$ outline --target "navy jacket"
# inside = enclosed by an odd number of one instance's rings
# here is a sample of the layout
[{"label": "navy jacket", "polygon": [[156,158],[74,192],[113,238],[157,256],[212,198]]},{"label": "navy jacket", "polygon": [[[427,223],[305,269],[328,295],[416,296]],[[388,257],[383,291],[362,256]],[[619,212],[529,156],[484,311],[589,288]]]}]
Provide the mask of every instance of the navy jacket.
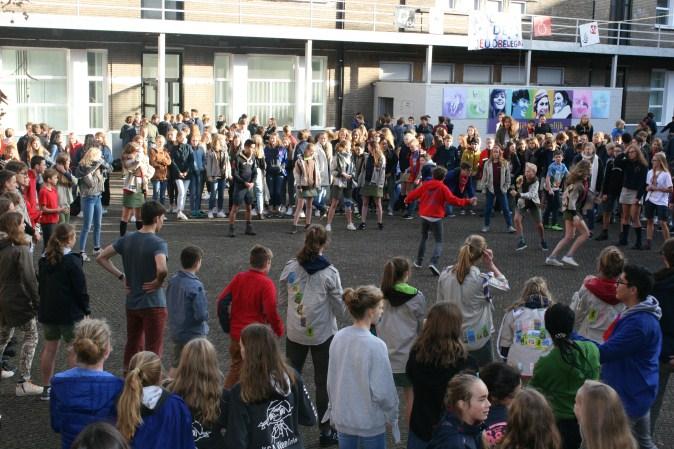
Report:
[{"label": "navy jacket", "polygon": [[90,423],[101,421],[106,421],[114,425],[116,420],[116,402],[123,388],[123,380],[108,373],[97,372],[79,368],[74,368],[55,375],[51,381],[50,408],[51,426],[54,431],[62,436],[62,449],[69,449],[79,432]]},{"label": "navy jacket", "polygon": [[601,367],[601,379],[616,390],[622,401],[628,416],[633,419],[640,418],[648,412],[655,399],[658,388],[659,368],[658,358],[661,352],[662,340],[662,334],[659,323],[662,313],[657,300],[653,296],[649,296],[642,302],[628,309],[616,320],[612,333],[604,344],[599,346]]},{"label": "navy jacket", "polygon": [[475,194],[471,180],[469,178],[463,193],[459,191],[460,167],[456,168],[448,171],[446,176],[444,180],[444,183],[450,190],[455,196],[462,198],[473,198]]},{"label": "navy jacket", "polygon": [[192,339],[207,336],[209,328],[207,323],[209,315],[207,299],[203,284],[195,274],[181,270],[173,275],[169,281],[166,295],[169,327],[171,339],[175,342],[186,343]]},{"label": "navy jacket", "polygon": [[82,319],[91,313],[85,275],[83,269],[82,257],[78,254],[72,252],[64,256],[59,264],[52,265],[45,257],[41,257],[38,263],[39,269],[39,284],[40,302],[38,310],[38,321],[44,324],[63,325],[70,325]]},{"label": "navy jacket", "polygon": [[134,449],[195,449],[195,444],[192,432],[192,416],[183,399],[174,394],[164,391],[155,408],[151,410],[142,405],[141,410],[141,416],[143,421],[132,438],[130,446]]},{"label": "navy jacket", "polygon": [[187,172],[187,176],[183,179],[189,179],[194,169],[194,157],[191,145],[187,144],[181,144],[171,152],[171,165],[169,166],[174,179],[181,179],[178,174],[183,172]]},{"label": "navy jacket", "polygon": [[483,449],[482,433],[484,429],[484,425],[469,425],[462,422],[450,412],[447,412],[433,432],[433,435],[427,449]]}]

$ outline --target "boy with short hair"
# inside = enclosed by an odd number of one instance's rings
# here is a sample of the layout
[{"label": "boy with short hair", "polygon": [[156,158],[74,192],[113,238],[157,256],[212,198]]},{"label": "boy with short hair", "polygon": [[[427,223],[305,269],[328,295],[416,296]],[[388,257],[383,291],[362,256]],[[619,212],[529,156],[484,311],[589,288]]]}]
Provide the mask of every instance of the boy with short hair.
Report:
[{"label": "boy with short hair", "polygon": [[516,204],[514,220],[518,241],[516,251],[524,250],[527,246],[523,233],[523,217],[526,211],[529,211],[541,239],[540,243],[542,251],[547,251],[548,247],[544,237],[544,230],[541,219],[539,192],[539,182],[537,176],[537,166],[529,161],[525,166],[524,176],[519,176],[516,180],[516,188],[510,191],[511,195],[516,199]]},{"label": "boy with short hair", "polygon": [[183,346],[193,339],[207,336],[209,329],[207,322],[209,318],[207,297],[204,287],[197,274],[201,267],[203,256],[203,250],[195,246],[187,246],[181,251],[180,260],[182,269],[176,272],[169,281],[166,294],[169,330],[174,347],[170,376],[178,365]]},{"label": "boy with short hair", "polygon": [[233,194],[234,198],[229,217],[229,237],[235,237],[234,225],[236,220],[236,216],[241,205],[245,207],[245,220],[246,222],[245,235],[255,235],[251,222],[251,207],[253,199],[253,194],[252,190],[254,186],[257,174],[257,163],[254,154],[256,147],[256,143],[249,139],[245,141],[243,150],[238,153],[233,164],[233,168],[232,172],[234,185]]},{"label": "boy with short hair", "polygon": [[[570,171],[563,162],[563,154],[561,150],[555,150],[553,154],[553,162],[548,166],[545,181],[545,189],[547,193],[547,198],[546,207],[543,216],[543,224],[546,228],[557,231],[562,231],[563,229],[558,223],[558,219],[564,180]],[[552,224],[550,224],[550,216],[552,216]]]},{"label": "boy with short hair", "polygon": [[59,221],[59,214],[65,209],[59,205],[57,189],[58,177],[58,172],[54,169],[45,169],[44,176],[44,185],[38,194],[39,205],[41,213],[39,220],[43,233],[43,240],[44,250],[46,251],[47,245],[54,228]]}]

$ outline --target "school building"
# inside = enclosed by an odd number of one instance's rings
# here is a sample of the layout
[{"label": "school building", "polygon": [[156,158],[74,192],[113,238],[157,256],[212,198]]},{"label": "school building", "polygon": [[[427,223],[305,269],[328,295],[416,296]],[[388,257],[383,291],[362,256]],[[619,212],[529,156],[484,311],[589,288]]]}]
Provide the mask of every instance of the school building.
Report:
[{"label": "school building", "polygon": [[[138,111],[147,115],[195,108],[215,118],[222,113],[230,123],[244,113],[258,116],[262,125],[272,115],[281,124],[314,129],[348,126],[355,111],[364,113],[371,125],[382,112],[440,114],[440,110],[420,110],[438,102],[397,98],[396,82],[408,94],[431,97],[442,91],[438,86],[543,86],[547,89],[610,89],[613,108],[628,123],[635,123],[651,110],[660,125],[668,122],[674,110],[674,0],[217,0],[33,0],[21,10],[0,12],[0,87],[10,99],[2,125],[22,129],[24,121],[44,121],[59,129],[84,133],[101,130],[117,132],[126,116]],[[521,23],[523,47],[468,51],[469,13],[476,11],[484,15],[503,11],[517,15]],[[582,47],[579,25],[595,20],[601,42]]]}]

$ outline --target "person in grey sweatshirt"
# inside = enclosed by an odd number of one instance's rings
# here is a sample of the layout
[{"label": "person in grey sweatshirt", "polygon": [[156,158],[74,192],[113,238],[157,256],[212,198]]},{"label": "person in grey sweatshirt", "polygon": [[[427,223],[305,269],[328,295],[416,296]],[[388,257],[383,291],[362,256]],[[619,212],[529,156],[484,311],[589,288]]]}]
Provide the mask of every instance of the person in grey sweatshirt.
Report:
[{"label": "person in grey sweatshirt", "polygon": [[183,347],[192,339],[207,336],[209,329],[207,322],[209,316],[207,299],[204,287],[197,274],[201,266],[203,252],[199,247],[189,246],[182,250],[180,258],[182,269],[176,272],[169,281],[166,294],[169,330],[171,339],[174,344],[174,348],[171,373],[178,365]]},{"label": "person in grey sweatshirt", "polygon": [[370,332],[371,325],[379,321],[383,311],[383,294],[379,288],[370,285],[344,290],[344,300],[354,320],[354,324],[339,331],[334,337],[329,351],[330,355],[327,381],[330,404],[322,421],[329,420],[339,433],[339,449],[355,449],[365,442],[369,447],[386,448],[386,424],[392,427],[393,439],[398,444],[400,440],[400,432],[398,426],[398,410],[399,402],[385,343]]}]

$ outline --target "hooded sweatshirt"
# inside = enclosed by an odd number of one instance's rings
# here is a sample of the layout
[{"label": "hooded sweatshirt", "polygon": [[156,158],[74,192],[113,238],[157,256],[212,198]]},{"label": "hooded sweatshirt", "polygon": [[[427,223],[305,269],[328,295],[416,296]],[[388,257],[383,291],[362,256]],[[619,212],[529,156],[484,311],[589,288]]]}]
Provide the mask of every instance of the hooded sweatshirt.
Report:
[{"label": "hooded sweatshirt", "polygon": [[430,180],[424,182],[421,186],[408,194],[405,199],[405,203],[408,204],[418,199],[420,200],[419,205],[419,212],[421,217],[436,218],[443,218],[445,215],[445,208],[446,204],[462,207],[466,206],[470,204],[470,200],[456,197],[441,180]]},{"label": "hooded sweatshirt", "polygon": [[423,293],[406,283],[397,283],[390,292],[384,295],[388,303],[385,308],[381,320],[376,325],[376,334],[386,343],[393,373],[405,373],[405,367],[413,344],[422,328],[426,310],[426,300]]},{"label": "hooded sweatshirt", "polygon": [[482,423],[478,425],[469,425],[461,421],[452,413],[448,411],[442,419],[433,433],[432,439],[426,449],[483,449],[483,444],[482,433],[484,429],[484,425]]},{"label": "hooded sweatshirt", "polygon": [[661,351],[662,341],[662,334],[659,323],[662,314],[658,301],[651,295],[635,306],[627,309],[618,317],[606,342],[599,346],[601,366],[601,379],[617,391],[630,418],[635,419],[644,416],[649,410],[655,399],[658,387],[659,369],[658,359]]},{"label": "hooded sweatshirt", "polygon": [[287,262],[280,276],[280,282],[286,286],[280,290],[288,293],[281,295],[280,306],[287,305],[287,336],[292,342],[304,345],[321,345],[338,331],[337,320],[344,322],[350,322],[349,315],[342,297],[343,291],[338,270],[323,255],[319,255],[301,264],[294,258]]},{"label": "hooded sweatshirt", "polygon": [[574,330],[580,335],[599,344],[604,342],[603,334],[625,307],[615,296],[616,290],[615,280],[594,276],[587,276],[579,290],[573,295],[571,306],[575,313],[575,319]]}]

